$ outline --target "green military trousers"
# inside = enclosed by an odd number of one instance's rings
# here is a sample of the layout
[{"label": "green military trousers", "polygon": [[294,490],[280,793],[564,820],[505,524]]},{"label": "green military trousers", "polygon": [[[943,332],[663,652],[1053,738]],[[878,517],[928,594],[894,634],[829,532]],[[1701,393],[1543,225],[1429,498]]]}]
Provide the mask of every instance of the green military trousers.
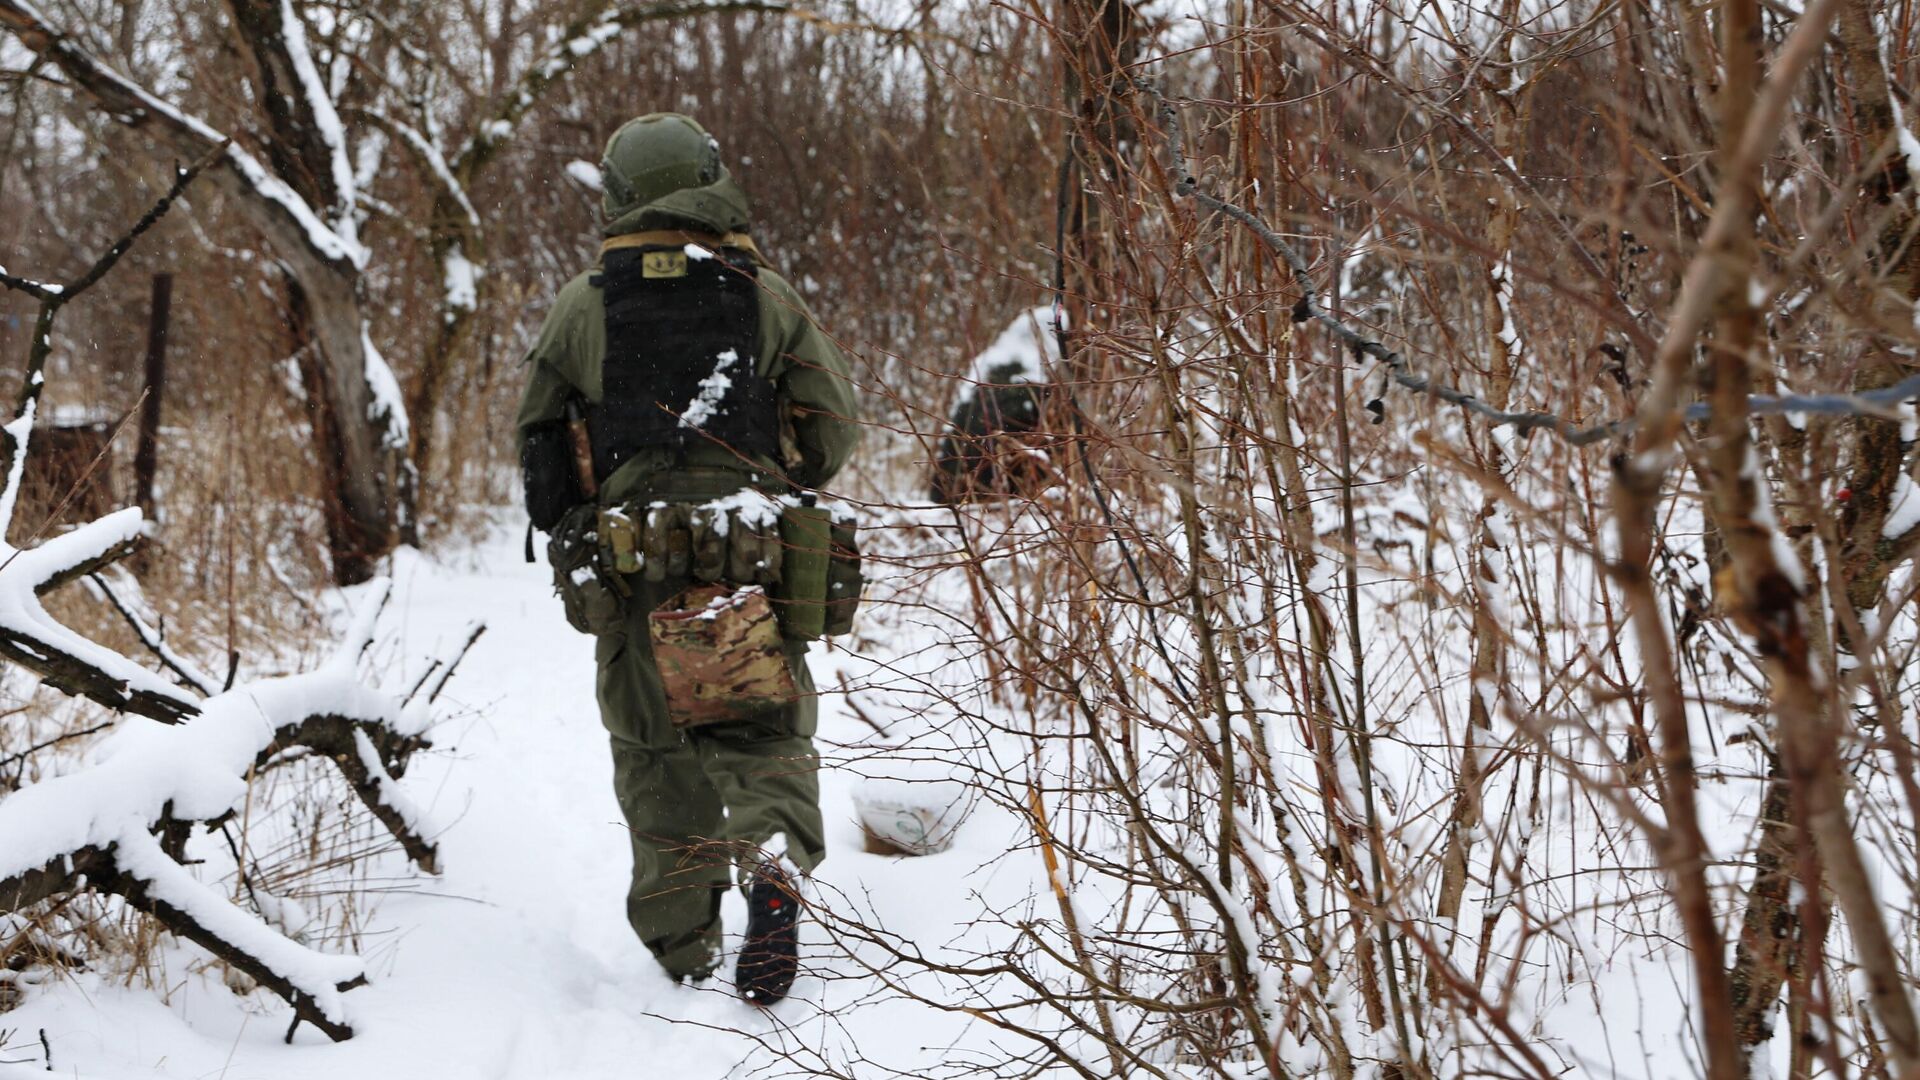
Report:
[{"label": "green military trousers", "polygon": [[744,720],[679,730],[671,724],[648,633],[647,614],[687,585],[686,580],[651,583],[629,575],[633,596],[623,631],[600,636],[596,646],[598,702],[612,742],[615,791],[630,832],[633,869],[626,910],[634,931],[671,975],[702,975],[716,964],[719,941],[719,906],[734,864],[749,864],[763,848],[778,848],[801,872],[810,872],[824,857],[823,823],[819,804],[818,758],[811,740],[817,724],[817,701],[802,642],[786,642],[786,653],[799,693],[794,703]]}]

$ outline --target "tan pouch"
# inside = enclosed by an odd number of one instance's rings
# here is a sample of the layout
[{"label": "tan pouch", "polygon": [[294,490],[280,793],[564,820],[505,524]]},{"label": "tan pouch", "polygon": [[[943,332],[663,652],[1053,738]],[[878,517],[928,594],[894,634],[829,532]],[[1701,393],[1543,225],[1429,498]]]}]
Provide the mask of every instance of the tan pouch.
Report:
[{"label": "tan pouch", "polygon": [[745,719],[791,704],[798,692],[785,656],[776,616],[761,587],[733,589],[723,585],[705,585],[688,589],[652,612],[649,617],[653,653],[665,690],[671,723],[678,728]]}]

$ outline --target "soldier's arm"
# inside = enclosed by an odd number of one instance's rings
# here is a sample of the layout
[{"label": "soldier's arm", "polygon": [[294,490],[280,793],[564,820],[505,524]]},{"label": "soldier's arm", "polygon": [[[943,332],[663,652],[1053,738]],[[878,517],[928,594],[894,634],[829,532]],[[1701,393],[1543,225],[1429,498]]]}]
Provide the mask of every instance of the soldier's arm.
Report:
[{"label": "soldier's arm", "polygon": [[776,273],[762,271],[764,323],[775,330],[776,351],[770,372],[794,411],[794,435],[802,461],[789,472],[801,486],[818,487],[828,483],[846,463],[861,436],[850,363],[844,352],[819,326],[795,290]]},{"label": "soldier's arm", "polygon": [[581,278],[563,287],[525,359],[527,378],[516,420],[525,503],[533,527],[550,532],[569,509],[587,498],[587,489],[582,488],[573,448],[564,423],[568,402],[581,392],[583,364],[580,299]]},{"label": "soldier's arm", "polygon": [[591,287],[586,275],[580,275],[562,287],[538,334],[523,361],[527,369],[527,378],[515,424],[522,436],[532,427],[564,418],[566,402],[576,394],[597,397],[597,389],[580,385],[584,380],[584,300]]}]

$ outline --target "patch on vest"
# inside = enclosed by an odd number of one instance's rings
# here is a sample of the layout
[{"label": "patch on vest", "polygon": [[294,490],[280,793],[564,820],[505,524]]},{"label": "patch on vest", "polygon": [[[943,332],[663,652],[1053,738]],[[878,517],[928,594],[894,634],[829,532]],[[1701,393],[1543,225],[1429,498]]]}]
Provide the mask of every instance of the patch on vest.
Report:
[{"label": "patch on vest", "polygon": [[647,279],[676,278],[686,277],[688,270],[688,256],[682,251],[650,251],[643,254],[642,267],[643,277]]}]

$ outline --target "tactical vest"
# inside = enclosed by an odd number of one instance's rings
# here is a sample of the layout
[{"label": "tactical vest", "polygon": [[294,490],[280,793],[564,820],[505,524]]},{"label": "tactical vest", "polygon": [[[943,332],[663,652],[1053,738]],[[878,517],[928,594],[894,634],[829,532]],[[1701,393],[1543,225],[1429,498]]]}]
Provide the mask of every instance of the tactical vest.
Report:
[{"label": "tactical vest", "polygon": [[598,283],[603,290],[606,339],[601,401],[587,413],[596,476],[604,482],[620,465],[644,449],[670,447],[678,451],[703,442],[721,445],[740,455],[778,459],[778,416],[774,382],[758,374],[759,301],[755,262],[747,252],[721,247],[703,259],[684,246],[607,249]]}]

